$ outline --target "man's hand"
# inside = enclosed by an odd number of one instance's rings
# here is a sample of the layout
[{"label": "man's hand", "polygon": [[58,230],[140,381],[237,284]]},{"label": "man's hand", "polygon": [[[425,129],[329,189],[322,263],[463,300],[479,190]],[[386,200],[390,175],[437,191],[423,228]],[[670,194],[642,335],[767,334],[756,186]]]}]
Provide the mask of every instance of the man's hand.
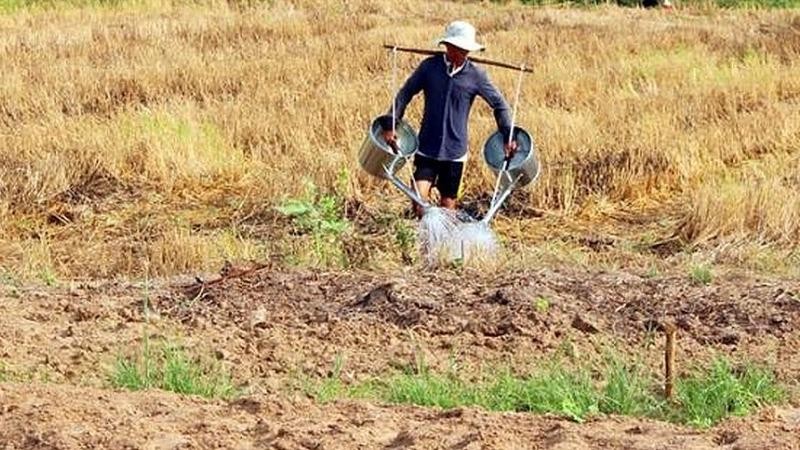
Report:
[{"label": "man's hand", "polygon": [[515,154],[517,150],[518,146],[517,142],[515,141],[510,141],[512,142],[507,142],[504,147],[505,156],[506,160],[510,160]]},{"label": "man's hand", "polygon": [[389,129],[387,130],[383,130],[382,132],[382,136],[384,140],[390,147],[390,148],[394,148],[396,146],[397,136],[396,134],[393,130]]}]

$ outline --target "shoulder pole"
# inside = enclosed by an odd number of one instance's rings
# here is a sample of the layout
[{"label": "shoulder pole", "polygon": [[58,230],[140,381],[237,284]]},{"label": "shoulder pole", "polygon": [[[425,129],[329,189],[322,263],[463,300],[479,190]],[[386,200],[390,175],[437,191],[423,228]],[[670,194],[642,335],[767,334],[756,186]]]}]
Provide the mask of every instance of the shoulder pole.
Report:
[{"label": "shoulder pole", "polygon": [[[469,56],[469,59],[475,62],[483,64],[506,68],[523,71],[524,72],[533,72],[527,64],[523,64],[517,65],[480,58],[477,57]],[[385,44],[382,46],[387,49],[404,52],[428,55],[432,55],[443,54],[443,51],[421,49],[397,46],[393,45]]]}]

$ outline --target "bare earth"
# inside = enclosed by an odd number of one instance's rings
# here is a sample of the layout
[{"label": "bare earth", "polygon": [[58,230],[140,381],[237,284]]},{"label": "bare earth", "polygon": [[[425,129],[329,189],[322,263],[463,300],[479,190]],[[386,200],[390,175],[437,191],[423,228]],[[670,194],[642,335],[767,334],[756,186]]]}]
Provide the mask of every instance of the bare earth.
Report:
[{"label": "bare earth", "polygon": [[[123,283],[75,284],[58,288],[3,288],[0,295],[0,376],[8,380],[0,384],[0,449],[155,448],[262,448],[291,449],[388,448],[499,449],[530,448],[582,449],[587,448],[699,448],[774,449],[800,448],[800,410],[793,405],[764,409],[752,417],[732,419],[706,432],[654,421],[602,416],[581,424],[542,415],[489,413],[469,408],[449,411],[383,405],[365,401],[339,401],[321,406],[288,386],[300,376],[325,376],[338,357],[346,361],[342,376],[347,382],[390,372],[422,358],[434,368],[445,368],[453,359],[469,372],[499,364],[523,370],[557,351],[592,360],[609,347],[642,355],[655,367],[659,367],[664,341],[657,324],[670,319],[679,327],[678,363],[696,361],[717,353],[771,364],[784,382],[794,382],[800,370],[800,282],[730,276],[703,287],[684,277],[643,278],[632,274],[546,270],[519,272],[500,276],[447,273],[428,275],[413,271],[393,277],[364,273],[277,272],[266,268],[245,273],[245,266],[231,268],[226,278],[210,277],[205,287],[181,279],[147,285]],[[196,354],[212,355],[228,367],[237,382],[245,384],[247,394],[234,401],[208,400],[162,392],[117,392],[108,387],[107,375],[117,355],[136,352],[144,336],[180,342]]]}]

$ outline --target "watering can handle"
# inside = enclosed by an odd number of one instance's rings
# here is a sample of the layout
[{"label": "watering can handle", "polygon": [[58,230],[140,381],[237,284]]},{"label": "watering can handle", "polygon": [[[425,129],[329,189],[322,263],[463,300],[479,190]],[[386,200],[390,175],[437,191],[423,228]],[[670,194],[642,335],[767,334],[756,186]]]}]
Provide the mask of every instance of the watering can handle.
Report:
[{"label": "watering can handle", "polygon": [[395,155],[399,155],[402,153],[401,152],[396,142],[396,141],[391,140],[393,141],[387,141],[387,143],[389,146],[393,151]]}]

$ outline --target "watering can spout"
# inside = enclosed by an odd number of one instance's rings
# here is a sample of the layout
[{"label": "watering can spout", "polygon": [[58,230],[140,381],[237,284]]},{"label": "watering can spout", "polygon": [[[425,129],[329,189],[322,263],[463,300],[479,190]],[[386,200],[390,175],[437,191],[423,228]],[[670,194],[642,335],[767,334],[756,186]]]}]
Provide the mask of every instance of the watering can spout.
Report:
[{"label": "watering can spout", "polygon": [[389,166],[384,165],[383,167],[386,178],[396,187],[410,199],[415,203],[424,209],[430,208],[430,204],[425,201],[413,190],[407,185],[398,179],[394,169],[398,161],[402,159],[402,156],[397,156]]}]

